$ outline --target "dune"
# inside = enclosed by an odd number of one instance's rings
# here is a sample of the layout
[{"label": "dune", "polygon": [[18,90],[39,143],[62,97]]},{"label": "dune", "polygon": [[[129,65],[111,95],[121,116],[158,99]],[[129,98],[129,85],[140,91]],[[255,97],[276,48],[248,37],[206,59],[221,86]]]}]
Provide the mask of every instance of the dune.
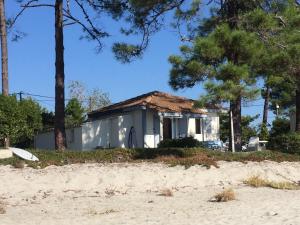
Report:
[{"label": "dune", "polygon": [[[254,174],[273,181],[285,181],[297,183],[300,181],[300,162],[285,162],[279,163],[266,161],[244,163],[236,162],[219,162],[220,169],[213,167],[209,169],[201,166],[193,166],[187,169],[181,166],[172,167],[162,164],[149,163],[95,164],[76,164],[59,167],[53,166],[38,170],[30,168],[18,169],[7,166],[0,166],[0,202],[5,209],[0,216],[0,224],[11,225],[15,224],[30,225],[36,224],[43,225],[66,224],[70,225],[101,224],[109,225],[116,224],[132,225],[141,224],[161,225],[172,224],[217,224],[221,225],[230,224],[265,224],[280,225],[287,224],[300,225],[300,190],[282,190],[267,188],[255,188],[245,185],[243,181]],[[233,189],[236,199],[228,202],[216,202],[210,201],[215,194],[229,188]]]}]

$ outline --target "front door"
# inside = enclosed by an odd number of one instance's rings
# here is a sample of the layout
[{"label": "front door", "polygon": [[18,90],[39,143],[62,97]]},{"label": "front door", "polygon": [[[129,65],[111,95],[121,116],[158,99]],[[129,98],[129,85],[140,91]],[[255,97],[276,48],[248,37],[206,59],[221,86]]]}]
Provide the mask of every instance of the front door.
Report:
[{"label": "front door", "polygon": [[164,140],[168,139],[172,139],[172,120],[169,118],[163,118],[163,138]]}]

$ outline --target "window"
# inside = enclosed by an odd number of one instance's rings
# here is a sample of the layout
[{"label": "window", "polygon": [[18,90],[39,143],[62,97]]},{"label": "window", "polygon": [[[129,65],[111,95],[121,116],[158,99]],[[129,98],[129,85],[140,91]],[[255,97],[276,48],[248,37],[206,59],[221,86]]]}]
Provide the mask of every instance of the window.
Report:
[{"label": "window", "polygon": [[202,129],[202,120],[200,119],[195,119],[195,122],[196,134],[201,134],[202,132],[201,133]]}]

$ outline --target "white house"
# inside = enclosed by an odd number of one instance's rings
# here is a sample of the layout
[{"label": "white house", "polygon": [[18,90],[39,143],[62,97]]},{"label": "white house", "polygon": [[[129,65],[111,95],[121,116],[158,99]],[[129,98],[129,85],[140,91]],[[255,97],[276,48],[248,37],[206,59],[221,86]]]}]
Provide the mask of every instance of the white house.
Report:
[{"label": "white house", "polygon": [[[194,100],[155,91],[149,93],[142,95],[93,111],[88,114],[88,121],[78,127],[66,130],[67,142],[68,149],[77,150],[90,150],[98,148],[113,148],[117,147],[126,148],[156,148],[159,142],[165,139],[173,139],[192,136],[200,141],[219,140],[219,118],[218,113],[219,109],[215,108],[207,109],[194,108]],[[54,149],[54,132],[39,133],[35,138],[35,147],[39,149]]]}]

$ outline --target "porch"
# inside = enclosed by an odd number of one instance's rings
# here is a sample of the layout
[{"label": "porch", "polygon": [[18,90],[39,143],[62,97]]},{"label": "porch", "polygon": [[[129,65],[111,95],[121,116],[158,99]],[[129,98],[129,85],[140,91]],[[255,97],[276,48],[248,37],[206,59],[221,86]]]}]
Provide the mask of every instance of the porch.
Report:
[{"label": "porch", "polygon": [[144,124],[146,125],[145,134],[145,147],[156,148],[160,141],[167,139],[177,139],[192,136],[199,141],[216,140],[220,139],[219,138],[218,132],[212,132],[218,128],[218,116],[216,120],[215,118],[206,114],[194,114],[174,113],[170,112],[166,113],[156,112],[146,112],[147,122]]}]

